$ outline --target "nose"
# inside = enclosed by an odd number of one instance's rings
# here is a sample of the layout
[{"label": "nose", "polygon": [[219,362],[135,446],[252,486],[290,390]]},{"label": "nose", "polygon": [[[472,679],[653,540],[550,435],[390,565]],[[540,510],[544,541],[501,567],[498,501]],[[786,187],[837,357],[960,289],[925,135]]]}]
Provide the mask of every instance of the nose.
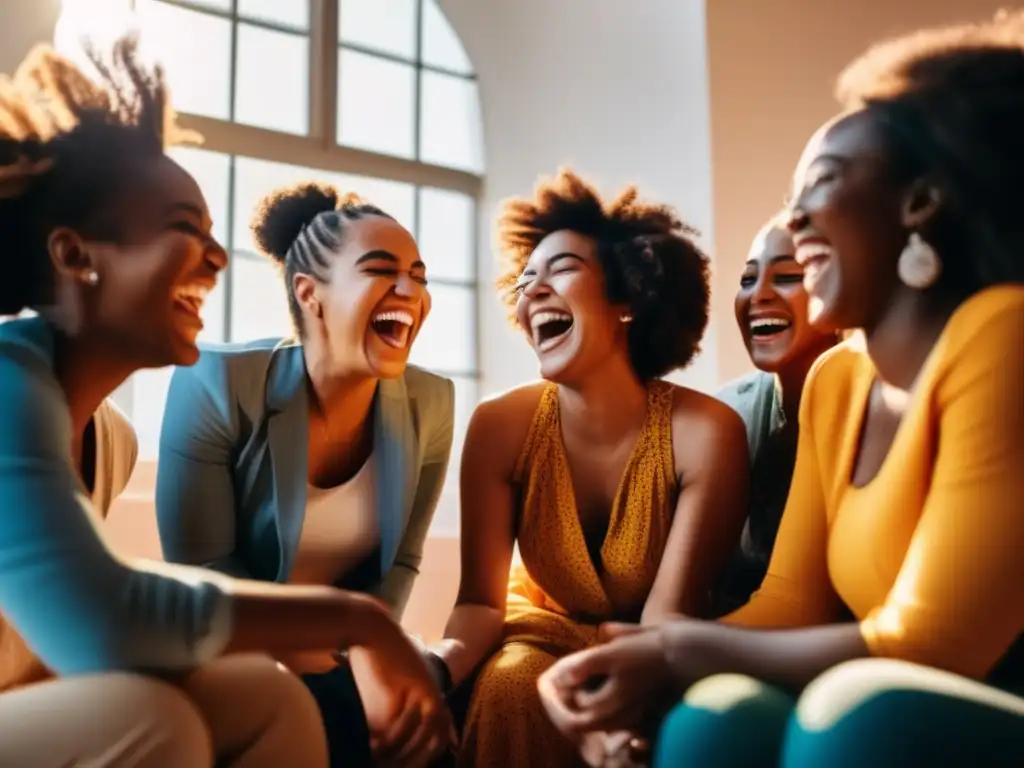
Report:
[{"label": "nose", "polygon": [[402,273],[397,278],[394,285],[394,292],[399,296],[409,298],[419,298],[422,293],[426,292],[426,287],[420,282],[407,273]]},{"label": "nose", "polygon": [[522,290],[522,295],[531,298],[542,298],[551,295],[551,289],[541,277],[538,276],[526,282]]},{"label": "nose", "polygon": [[809,223],[809,218],[806,212],[796,204],[789,206],[786,217],[786,225],[791,234],[795,234],[808,227]]},{"label": "nose", "polygon": [[207,248],[205,255],[206,260],[213,269],[217,272],[221,272],[227,267],[229,258],[226,249],[217,242],[211,242],[211,246]]},{"label": "nose", "polygon": [[761,270],[758,274],[751,295],[751,302],[755,305],[771,301],[776,296],[772,287],[772,282],[768,274],[768,270]]}]

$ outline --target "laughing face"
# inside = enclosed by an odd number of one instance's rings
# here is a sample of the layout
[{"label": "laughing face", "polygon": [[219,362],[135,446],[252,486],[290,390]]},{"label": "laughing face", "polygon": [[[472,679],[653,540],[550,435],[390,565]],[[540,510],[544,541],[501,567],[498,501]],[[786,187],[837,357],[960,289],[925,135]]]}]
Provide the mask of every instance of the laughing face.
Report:
[{"label": "laughing face", "polygon": [[57,230],[51,237],[51,248],[62,251],[65,265],[75,247],[87,252],[100,281],[87,292],[85,312],[95,333],[106,339],[139,367],[194,364],[198,358],[197,336],[203,327],[201,316],[204,301],[228,261],[224,249],[211,237],[211,223],[207,205],[194,179],[168,157],[161,157],[151,163],[134,165],[132,181],[118,202],[99,218],[107,218],[106,230],[119,232],[114,243],[107,239],[79,239],[69,231]]},{"label": "laughing face", "polygon": [[789,232],[779,224],[768,224],[755,238],[740,281],[740,287],[735,299],[736,319],[752,362],[761,370],[778,374],[789,366],[807,364],[835,342],[834,334],[815,330],[809,323],[807,312],[808,296],[803,286],[804,272],[795,260],[793,242]]},{"label": "laughing face", "polygon": [[387,217],[371,216],[346,223],[342,251],[331,255],[327,280],[319,281],[308,275],[296,275],[294,289],[306,315],[306,333],[316,333],[325,339],[334,360],[347,369],[377,378],[396,378],[404,373],[412,345],[431,307],[424,265],[414,239],[404,227]]},{"label": "laughing face", "polygon": [[540,362],[541,376],[551,381],[568,381],[576,378],[595,367],[618,349],[627,354],[626,325],[619,320],[623,310],[612,305],[606,296],[604,279],[594,239],[568,230],[550,233],[539,243],[526,265],[517,286],[516,319],[525,331]]},{"label": "laughing face", "polygon": [[864,110],[844,115],[824,125],[807,144],[794,178],[793,212],[790,224],[797,262],[804,270],[804,285],[810,297],[808,311],[811,323],[822,328],[837,329],[871,328],[900,289],[896,264],[908,237],[902,211],[907,186],[898,182],[875,116]]}]

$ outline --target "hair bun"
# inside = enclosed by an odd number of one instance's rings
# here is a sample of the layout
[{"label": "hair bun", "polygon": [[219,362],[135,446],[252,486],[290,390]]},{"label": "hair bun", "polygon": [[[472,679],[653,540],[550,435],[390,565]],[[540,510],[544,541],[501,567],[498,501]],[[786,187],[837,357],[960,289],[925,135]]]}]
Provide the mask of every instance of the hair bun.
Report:
[{"label": "hair bun", "polygon": [[347,196],[341,193],[332,185],[314,182],[304,182],[275,190],[263,198],[257,206],[249,226],[258,249],[278,262],[284,262],[286,254],[301,232],[321,213],[336,210],[347,202]]}]

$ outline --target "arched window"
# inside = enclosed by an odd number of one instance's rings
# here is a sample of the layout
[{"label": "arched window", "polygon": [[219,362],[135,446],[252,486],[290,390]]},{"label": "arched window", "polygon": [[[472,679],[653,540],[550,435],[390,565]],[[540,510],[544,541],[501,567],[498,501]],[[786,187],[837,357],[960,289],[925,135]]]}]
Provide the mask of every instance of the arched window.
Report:
[{"label": "arched window", "polygon": [[[58,49],[79,56],[81,33],[101,34],[129,20],[141,29],[143,50],[163,61],[182,122],[206,136],[202,149],[173,149],[171,154],[197,178],[209,202],[218,237],[234,254],[229,268],[205,306],[203,339],[229,342],[290,333],[285,292],[275,267],[255,252],[247,225],[257,199],[275,186],[301,180],[318,178],[358,192],[391,213],[415,234],[428,267],[434,307],[412,352],[412,362],[455,379],[458,404],[453,471],[468,417],[477,399],[477,202],[482,183],[483,151],[476,79],[465,50],[435,0],[67,0],[54,38]],[[115,396],[130,414],[140,435],[140,461],[155,461],[170,369],[138,372]],[[447,529],[456,521],[441,514],[437,525]]]}]

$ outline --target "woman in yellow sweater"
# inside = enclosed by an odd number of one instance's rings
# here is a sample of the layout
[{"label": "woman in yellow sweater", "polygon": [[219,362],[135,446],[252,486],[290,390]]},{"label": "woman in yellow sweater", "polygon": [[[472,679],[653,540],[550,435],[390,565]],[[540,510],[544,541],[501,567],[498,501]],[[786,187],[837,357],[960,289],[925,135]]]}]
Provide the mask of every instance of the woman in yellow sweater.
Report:
[{"label": "woman in yellow sweater", "polygon": [[844,73],[839,90],[847,110],[812,137],[796,171],[790,222],[811,300],[809,314],[817,327],[862,329],[862,335],[822,356],[806,381],[795,476],[767,577],[750,602],[718,623],[681,619],[654,628],[606,627],[607,645],[566,658],[547,672],[538,684],[550,717],[567,734],[626,727],[661,691],[697,682],[662,726],[654,765],[1024,765],[1024,699],[1013,694],[1024,691],[1024,220],[1019,205],[1019,184],[1024,175],[1024,12],[989,22],[927,32],[876,47]]}]

